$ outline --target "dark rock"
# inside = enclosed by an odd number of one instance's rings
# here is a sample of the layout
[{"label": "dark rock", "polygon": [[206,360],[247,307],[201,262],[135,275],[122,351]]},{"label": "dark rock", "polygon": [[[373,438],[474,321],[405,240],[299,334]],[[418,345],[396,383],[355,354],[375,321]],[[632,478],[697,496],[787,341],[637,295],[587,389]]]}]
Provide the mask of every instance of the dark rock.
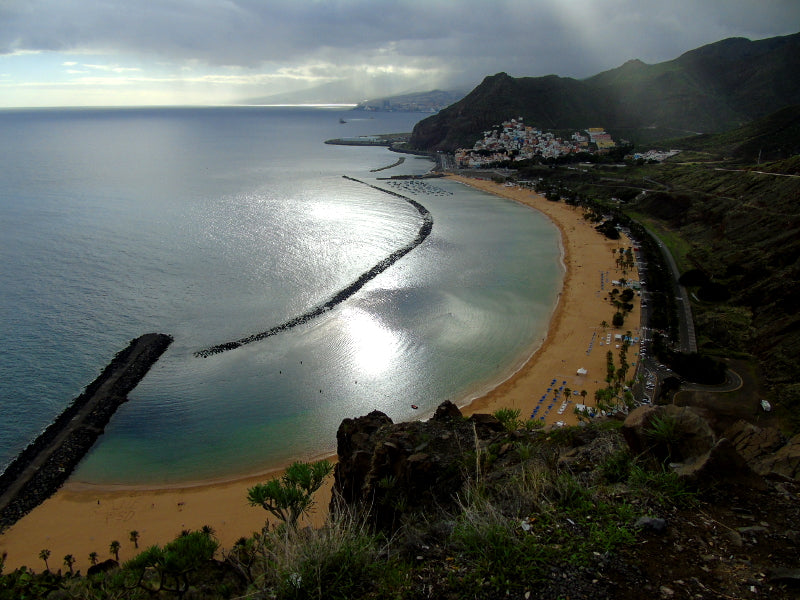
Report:
[{"label": "dark rock", "polygon": [[357,506],[366,510],[371,521],[380,528],[391,529],[398,525],[400,517],[406,512],[434,507],[446,507],[454,501],[455,494],[460,491],[466,476],[465,453],[484,446],[504,428],[495,418],[488,415],[469,420],[461,418],[461,413],[451,402],[445,402],[436,410],[436,416],[429,421],[393,424],[385,414],[375,411],[364,417],[344,420],[337,431],[338,458],[335,472],[331,510],[336,511],[344,505]]},{"label": "dark rock", "polygon": [[479,413],[478,414],[474,414],[469,417],[469,422],[474,424],[479,437],[488,437],[495,433],[503,432],[505,428],[501,422],[491,414]]},{"label": "dark rock", "polygon": [[89,567],[87,571],[87,576],[90,576],[111,571],[119,567],[119,565],[117,561],[113,559],[108,559],[108,560],[98,563]]},{"label": "dark rock", "polygon": [[768,533],[768,528],[761,526],[749,526],[745,527],[739,527],[738,532],[743,535],[747,535],[754,536],[758,534]]},{"label": "dark rock", "polygon": [[800,481],[800,434],[797,434],[788,441],[788,443],[773,454],[763,458],[757,463],[755,468],[757,472],[763,475],[768,476],[788,479],[789,480]]},{"label": "dark rock", "polygon": [[728,530],[723,533],[723,537],[734,546],[739,548],[743,546],[743,541],[742,537],[740,533],[734,530]]},{"label": "dark rock", "polygon": [[345,503],[351,503],[360,497],[360,492],[364,485],[366,474],[369,470],[374,448],[373,435],[382,427],[393,423],[389,417],[380,411],[375,411],[357,419],[345,419],[341,424],[337,432],[337,451],[339,459],[335,467],[335,477],[337,484],[335,491]]},{"label": "dark rock", "polygon": [[[683,462],[708,452],[715,445],[715,434],[705,419],[691,407],[680,407],[673,405],[665,406],[642,406],[631,412],[625,420],[622,429],[622,433],[632,452],[636,455],[649,452],[661,461]],[[657,425],[660,420],[672,422],[670,440],[656,434]]]},{"label": "dark rock", "polygon": [[739,485],[762,490],[766,488],[766,484],[762,478],[752,471],[742,457],[738,455],[730,441],[726,438],[722,438],[710,449],[704,454],[690,458],[690,460],[676,466],[675,471],[682,478],[690,481],[699,487],[707,487],[720,483]]},{"label": "dark rock", "polygon": [[780,567],[771,569],[768,574],[768,580],[774,583],[789,584],[795,586],[800,586],[800,568],[784,568]]},{"label": "dark rock", "polygon": [[774,452],[784,445],[786,440],[778,429],[772,427],[762,428],[748,422],[740,420],[726,430],[724,436],[730,440],[737,452],[747,461],[752,464],[755,460]]},{"label": "dark rock", "polygon": [[667,524],[665,519],[650,517],[641,517],[636,521],[635,526],[637,529],[641,529],[657,533],[664,533],[666,530]]},{"label": "dark rock", "polygon": [[439,421],[457,418],[462,418],[463,416],[459,408],[455,404],[448,400],[440,404],[437,408],[432,418],[434,421]]}]

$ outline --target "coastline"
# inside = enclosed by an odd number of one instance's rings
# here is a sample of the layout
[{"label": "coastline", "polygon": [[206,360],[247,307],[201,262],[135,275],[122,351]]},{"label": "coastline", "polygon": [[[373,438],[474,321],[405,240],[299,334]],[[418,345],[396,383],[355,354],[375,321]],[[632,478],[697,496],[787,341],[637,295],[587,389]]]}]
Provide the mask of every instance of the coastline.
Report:
[{"label": "coastline", "polygon": [[[540,407],[538,419],[551,400],[542,405],[539,400],[549,389],[562,384],[573,390],[587,390],[586,398],[572,395],[564,413],[558,415],[559,403],[546,413],[545,424],[552,424],[561,421],[570,426],[579,422],[573,407],[580,402],[594,407],[594,390],[604,386],[606,351],[616,351],[615,344],[607,345],[602,337],[631,330],[635,338],[639,338],[640,308],[637,301],[623,328],[600,327],[602,321],[610,322],[614,310],[606,299],[600,274],[604,273],[606,282],[622,276],[614,261],[612,250],[631,245],[628,239],[610,240],[594,230],[578,209],[559,202],[551,202],[531,191],[501,185],[490,181],[450,175],[451,179],[492,194],[510,199],[544,213],[561,231],[562,259],[567,266],[558,302],[552,314],[547,333],[540,346],[518,370],[487,393],[475,399],[464,409],[464,413],[492,412],[500,408],[520,409],[520,418],[528,418],[536,407]],[[638,350],[638,342],[629,347],[629,359],[634,361]],[[578,375],[578,369],[586,369],[586,375]]]},{"label": "coastline", "polygon": [[[128,540],[130,530],[139,531],[141,548],[170,541],[184,529],[198,529],[207,524],[214,528],[222,548],[230,548],[236,540],[262,528],[267,520],[267,512],[247,505],[247,488],[281,472],[276,470],[227,480],[158,488],[94,486],[78,482],[69,482],[54,495],[0,536],[0,552],[8,552],[7,569],[25,565],[38,571],[42,566],[37,554],[46,547],[56,559],[70,552],[77,560],[75,567],[84,571],[89,567],[88,554],[96,551],[102,559],[106,558],[110,542],[115,539],[121,543],[121,560],[131,559],[138,552]],[[602,320],[610,321],[612,307],[602,298],[599,272],[608,272],[612,279],[616,273],[611,249],[626,243],[607,240],[584,221],[580,212],[561,203],[552,203],[531,192],[458,176],[449,176],[454,180],[492,194],[511,199],[544,213],[561,232],[561,254],[565,269],[561,291],[543,340],[533,342],[529,356],[503,380],[486,393],[476,390],[477,397],[460,402],[464,413],[489,412],[505,407],[520,409],[522,418],[527,418],[540,402],[540,397],[554,378],[568,382],[571,389],[586,389],[588,399],[603,380],[605,369],[605,346],[587,352],[597,335]],[[318,525],[324,518],[330,496],[330,483],[316,494],[316,511],[307,522]],[[545,423],[560,421],[570,424],[577,421],[571,406],[560,415],[555,408],[545,416]],[[628,319],[638,324],[638,306]],[[588,369],[588,375],[576,375],[577,367]]]}]

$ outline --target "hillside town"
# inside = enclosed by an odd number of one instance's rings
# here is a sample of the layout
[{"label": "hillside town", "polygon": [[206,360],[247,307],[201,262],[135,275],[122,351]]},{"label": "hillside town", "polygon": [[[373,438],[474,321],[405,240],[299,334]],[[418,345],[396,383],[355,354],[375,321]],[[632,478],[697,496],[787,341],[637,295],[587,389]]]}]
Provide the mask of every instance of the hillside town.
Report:
[{"label": "hillside town", "polygon": [[516,162],[538,158],[555,158],[566,155],[584,152],[595,153],[604,153],[617,145],[603,128],[597,127],[573,133],[570,139],[564,139],[551,132],[544,132],[534,127],[525,125],[522,117],[501,123],[501,127],[483,132],[483,137],[475,143],[472,149],[459,149],[455,151],[455,161],[460,168],[482,167],[510,160]]}]

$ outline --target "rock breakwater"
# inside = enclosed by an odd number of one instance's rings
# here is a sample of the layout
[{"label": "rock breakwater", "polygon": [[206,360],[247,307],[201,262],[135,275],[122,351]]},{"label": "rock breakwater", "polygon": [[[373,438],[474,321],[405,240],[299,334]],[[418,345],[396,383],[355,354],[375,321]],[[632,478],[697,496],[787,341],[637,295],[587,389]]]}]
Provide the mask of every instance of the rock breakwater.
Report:
[{"label": "rock breakwater", "polygon": [[431,233],[433,225],[433,217],[426,207],[420,203],[399,193],[376,186],[348,176],[342,176],[348,180],[363,184],[387,194],[397,197],[414,206],[422,217],[422,222],[415,238],[407,244],[396,250],[359,276],[357,279],[325,301],[304,313],[270,329],[236,340],[223,343],[195,352],[195,356],[204,358],[238,348],[244,345],[259,341],[305,323],[321,315],[351,297],[367,283],[422,243]]},{"label": "rock breakwater", "polygon": [[128,346],[117,354],[99,376],[7,467],[0,477],[0,531],[10,526],[54,493],[66,480],[100,435],[115,412],[174,339],[166,334],[149,333],[132,340]]}]

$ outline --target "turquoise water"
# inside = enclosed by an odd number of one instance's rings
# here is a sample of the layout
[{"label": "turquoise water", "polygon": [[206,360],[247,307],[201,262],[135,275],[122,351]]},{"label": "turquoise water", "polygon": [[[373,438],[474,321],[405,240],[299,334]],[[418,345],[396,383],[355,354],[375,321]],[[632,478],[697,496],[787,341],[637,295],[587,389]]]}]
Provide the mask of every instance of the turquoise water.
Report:
[{"label": "turquoise water", "polygon": [[[381,409],[396,421],[423,416],[445,399],[461,401],[507,376],[543,337],[562,277],[556,229],[539,213],[445,180],[401,187],[376,178],[428,171],[431,162],[409,156],[403,165],[370,174],[398,159],[387,149],[323,145],[327,138],[410,130],[422,114],[382,113],[361,120],[338,110],[302,108],[179,109],[0,111],[0,227],[2,231],[0,362],[0,464],[7,462],[63,409],[130,339],[150,330],[172,334],[176,340],[111,421],[105,433],[74,474],[77,480],[105,484],[157,484],[234,476],[335,450],[335,432],[342,419]],[[421,202],[434,216],[433,232],[422,244],[332,310],[302,326],[236,350],[206,358],[195,358],[196,350],[269,329],[324,301],[418,234],[420,213],[401,199],[346,179],[343,174],[395,191]]]}]

